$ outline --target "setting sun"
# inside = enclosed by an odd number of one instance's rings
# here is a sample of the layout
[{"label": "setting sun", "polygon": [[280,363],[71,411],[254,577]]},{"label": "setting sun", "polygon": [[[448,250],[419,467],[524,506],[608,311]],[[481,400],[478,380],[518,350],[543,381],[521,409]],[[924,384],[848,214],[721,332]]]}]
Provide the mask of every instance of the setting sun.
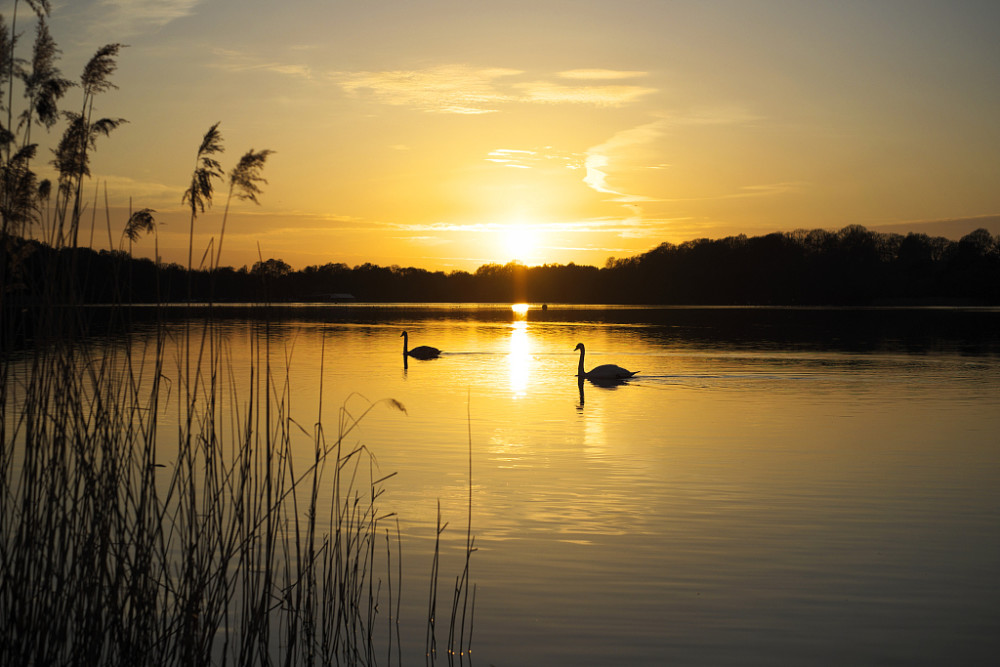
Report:
[{"label": "setting sun", "polygon": [[505,248],[508,260],[515,260],[525,264],[530,264],[538,261],[539,245],[539,234],[535,228],[526,223],[513,223],[502,232],[505,242]]}]

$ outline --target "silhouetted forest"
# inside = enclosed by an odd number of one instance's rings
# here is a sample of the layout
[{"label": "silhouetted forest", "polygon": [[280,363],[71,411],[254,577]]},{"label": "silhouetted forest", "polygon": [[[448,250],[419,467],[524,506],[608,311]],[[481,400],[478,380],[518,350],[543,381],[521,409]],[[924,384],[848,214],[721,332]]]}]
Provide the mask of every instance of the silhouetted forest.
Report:
[{"label": "silhouetted forest", "polygon": [[[295,270],[278,258],[237,269],[227,267],[191,273],[192,299],[222,302],[355,300],[359,301],[510,302],[743,305],[1000,304],[1000,239],[981,228],[957,241],[913,233],[904,236],[871,231],[856,225],[837,231],[814,230],[694,240],[677,245],[666,242],[641,255],[624,259],[609,258],[603,268],[573,264],[527,267],[517,263],[483,265],[474,272],[445,272],[366,263],[352,267],[337,262]],[[29,301],[43,292],[52,265],[78,276],[75,284],[84,303],[145,303],[186,301],[188,292],[188,272],[178,264],[158,265],[147,259],[132,259],[127,253],[64,248],[57,251],[35,241],[21,240],[8,244],[6,264],[13,272],[12,295]]]}]

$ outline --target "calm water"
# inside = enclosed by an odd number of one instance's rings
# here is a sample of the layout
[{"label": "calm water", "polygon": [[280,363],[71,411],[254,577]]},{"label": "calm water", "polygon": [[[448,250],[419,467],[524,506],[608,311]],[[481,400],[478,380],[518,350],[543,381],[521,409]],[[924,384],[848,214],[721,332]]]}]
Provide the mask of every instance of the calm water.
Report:
[{"label": "calm water", "polygon": [[[399,514],[406,584],[403,601],[404,664],[422,664],[427,594],[437,501],[447,522],[440,597],[447,600],[463,559],[471,433],[474,553],[471,572],[477,586],[473,665],[781,665],[996,664],[1000,641],[1000,311],[880,311],[729,309],[591,309],[555,306],[518,315],[506,307],[370,307],[294,309],[271,325],[272,356],[289,359],[294,418],[308,428],[317,418],[321,385],[323,422],[335,431],[341,405],[358,414],[370,399],[397,398],[408,414],[377,407],[351,439],[372,449],[383,473],[395,472],[382,506]],[[629,383],[610,389],[576,381],[577,341],[587,344],[587,368],[610,361],[641,373]],[[224,323],[235,366],[241,363],[251,325],[238,314]],[[412,346],[430,344],[445,350],[440,359],[403,363],[401,332],[406,329]]]}]

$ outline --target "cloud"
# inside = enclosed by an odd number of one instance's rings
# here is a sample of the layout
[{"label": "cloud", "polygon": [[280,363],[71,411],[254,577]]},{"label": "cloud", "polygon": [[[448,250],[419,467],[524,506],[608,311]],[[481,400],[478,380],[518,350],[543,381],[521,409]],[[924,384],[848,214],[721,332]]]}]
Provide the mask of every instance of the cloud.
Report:
[{"label": "cloud", "polygon": [[677,115],[669,117],[669,124],[680,126],[732,125],[746,125],[761,120],[761,117],[740,106],[721,107],[706,108],[695,110],[684,115]]},{"label": "cloud", "polygon": [[739,192],[728,195],[724,198],[740,198],[763,197],[779,195],[800,190],[803,184],[796,182],[780,182],[776,183],[746,186],[742,187]]},{"label": "cloud", "polygon": [[[567,235],[596,233],[615,234],[621,237],[645,237],[653,235],[688,218],[653,219],[604,217],[558,222],[538,222],[530,226],[541,234],[555,238],[563,238]],[[391,229],[406,233],[407,237],[415,235],[432,238],[434,234],[456,233],[469,234],[490,234],[509,231],[510,224],[503,222],[475,222],[399,223],[369,222],[371,229],[378,228]]]},{"label": "cloud", "polygon": [[514,88],[518,91],[518,101],[532,103],[559,104],[583,104],[604,107],[615,107],[629,104],[646,95],[656,92],[656,89],[637,86],[615,85],[587,85],[571,86],[545,81],[530,82],[515,84]]},{"label": "cloud", "polygon": [[141,207],[166,208],[179,208],[184,188],[179,186],[150,181],[141,181],[127,176],[103,175],[97,180],[101,187],[106,187],[112,200],[118,200],[133,199],[137,208]]},{"label": "cloud", "polygon": [[433,236],[413,236],[408,235],[404,236],[397,236],[396,239],[414,243],[432,246],[448,245],[454,243],[454,240]]},{"label": "cloud", "polygon": [[121,34],[134,34],[161,27],[175,20],[191,15],[201,0],[100,0],[99,4],[107,13],[102,19],[102,29]]},{"label": "cloud", "polygon": [[977,229],[984,228],[1000,236],[1000,213],[976,216],[914,220],[893,222],[869,223],[869,228],[884,232],[905,234],[910,232],[923,233],[934,236],[941,236],[956,240]]},{"label": "cloud", "polygon": [[619,201],[648,201],[648,198],[632,194],[627,194],[613,188],[608,182],[609,173],[613,160],[620,161],[624,159],[622,155],[627,153],[634,147],[650,143],[662,136],[667,122],[661,119],[649,123],[618,132],[602,144],[589,148],[586,152],[584,182],[597,192],[616,195]]},{"label": "cloud", "polygon": [[789,181],[782,182],[743,186],[734,192],[706,197],[672,198],[660,200],[667,202],[716,201],[720,200],[752,198],[775,196],[800,191],[807,185],[806,183]]},{"label": "cloud", "polygon": [[490,152],[485,159],[490,162],[513,168],[560,167],[558,168],[577,169],[581,167],[582,157],[578,154],[559,151],[550,146],[542,148],[533,150],[517,149],[497,149]]},{"label": "cloud", "polygon": [[419,70],[400,70],[377,72],[335,72],[332,77],[349,95],[368,96],[384,104],[415,107],[430,112],[468,114],[494,113],[498,104],[509,100],[509,96],[500,91],[496,84],[498,80],[520,74],[519,70],[499,68],[477,68],[461,65],[448,65]]},{"label": "cloud", "polygon": [[644,77],[648,73],[641,71],[627,71],[600,69],[576,69],[574,70],[569,70],[558,73],[561,78],[574,79],[597,80],[612,80],[636,78]]},{"label": "cloud", "polygon": [[254,55],[233,50],[217,48],[212,50],[217,59],[211,66],[228,72],[240,72],[261,71],[304,78],[310,78],[311,74],[310,68],[305,65],[281,63],[265,60]]},{"label": "cloud", "polygon": [[621,194],[609,188],[611,187],[607,183],[607,174],[605,170],[610,163],[608,156],[604,154],[596,152],[592,149],[588,154],[585,164],[586,173],[583,180],[588,186],[598,192],[612,194]]},{"label": "cloud", "polygon": [[[429,112],[467,114],[493,113],[499,111],[501,105],[514,103],[531,104],[580,104],[604,107],[624,106],[656,90],[634,85],[622,85],[577,83],[572,85],[549,80],[517,81],[525,73],[520,70],[501,68],[477,68],[466,65],[441,65],[419,70],[397,70],[377,72],[334,72],[331,78],[349,94],[374,100],[385,104],[414,107]],[[570,70],[555,77],[577,81],[600,79],[621,79],[642,76],[642,72],[621,72],[610,70]]]},{"label": "cloud", "polygon": [[[654,164],[642,164],[642,157],[655,155],[656,160],[662,160],[662,153],[650,153],[643,151],[643,147],[660,140],[671,128],[714,125],[746,125],[761,118],[740,107],[719,107],[709,109],[697,110],[684,114],[665,115],[651,122],[620,131],[601,144],[589,148],[586,152],[584,182],[595,191],[616,196],[611,200],[627,204],[662,200],[635,193],[625,193],[621,187],[610,183],[613,172],[638,167],[649,169],[662,169],[670,166],[661,162]],[[749,187],[731,197],[763,196],[788,191],[798,186],[792,183],[775,184]]]}]

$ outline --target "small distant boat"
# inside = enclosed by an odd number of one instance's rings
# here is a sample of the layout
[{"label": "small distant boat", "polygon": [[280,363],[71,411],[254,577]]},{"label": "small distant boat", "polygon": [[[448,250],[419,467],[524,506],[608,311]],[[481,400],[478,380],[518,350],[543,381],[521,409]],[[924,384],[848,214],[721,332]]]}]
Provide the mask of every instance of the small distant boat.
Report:
[{"label": "small distant boat", "polygon": [[442,351],[437,348],[425,345],[419,346],[411,350],[408,349],[408,333],[404,331],[400,334],[404,339],[403,353],[404,357],[408,356],[421,360],[427,360],[437,358]]},{"label": "small distant boat", "polygon": [[640,371],[630,371],[617,365],[611,364],[606,364],[595,367],[589,371],[585,371],[584,363],[585,351],[585,347],[583,343],[578,343],[574,349],[580,351],[580,355],[578,367],[578,377],[588,379],[596,382],[607,381],[624,380],[632,377]]}]

